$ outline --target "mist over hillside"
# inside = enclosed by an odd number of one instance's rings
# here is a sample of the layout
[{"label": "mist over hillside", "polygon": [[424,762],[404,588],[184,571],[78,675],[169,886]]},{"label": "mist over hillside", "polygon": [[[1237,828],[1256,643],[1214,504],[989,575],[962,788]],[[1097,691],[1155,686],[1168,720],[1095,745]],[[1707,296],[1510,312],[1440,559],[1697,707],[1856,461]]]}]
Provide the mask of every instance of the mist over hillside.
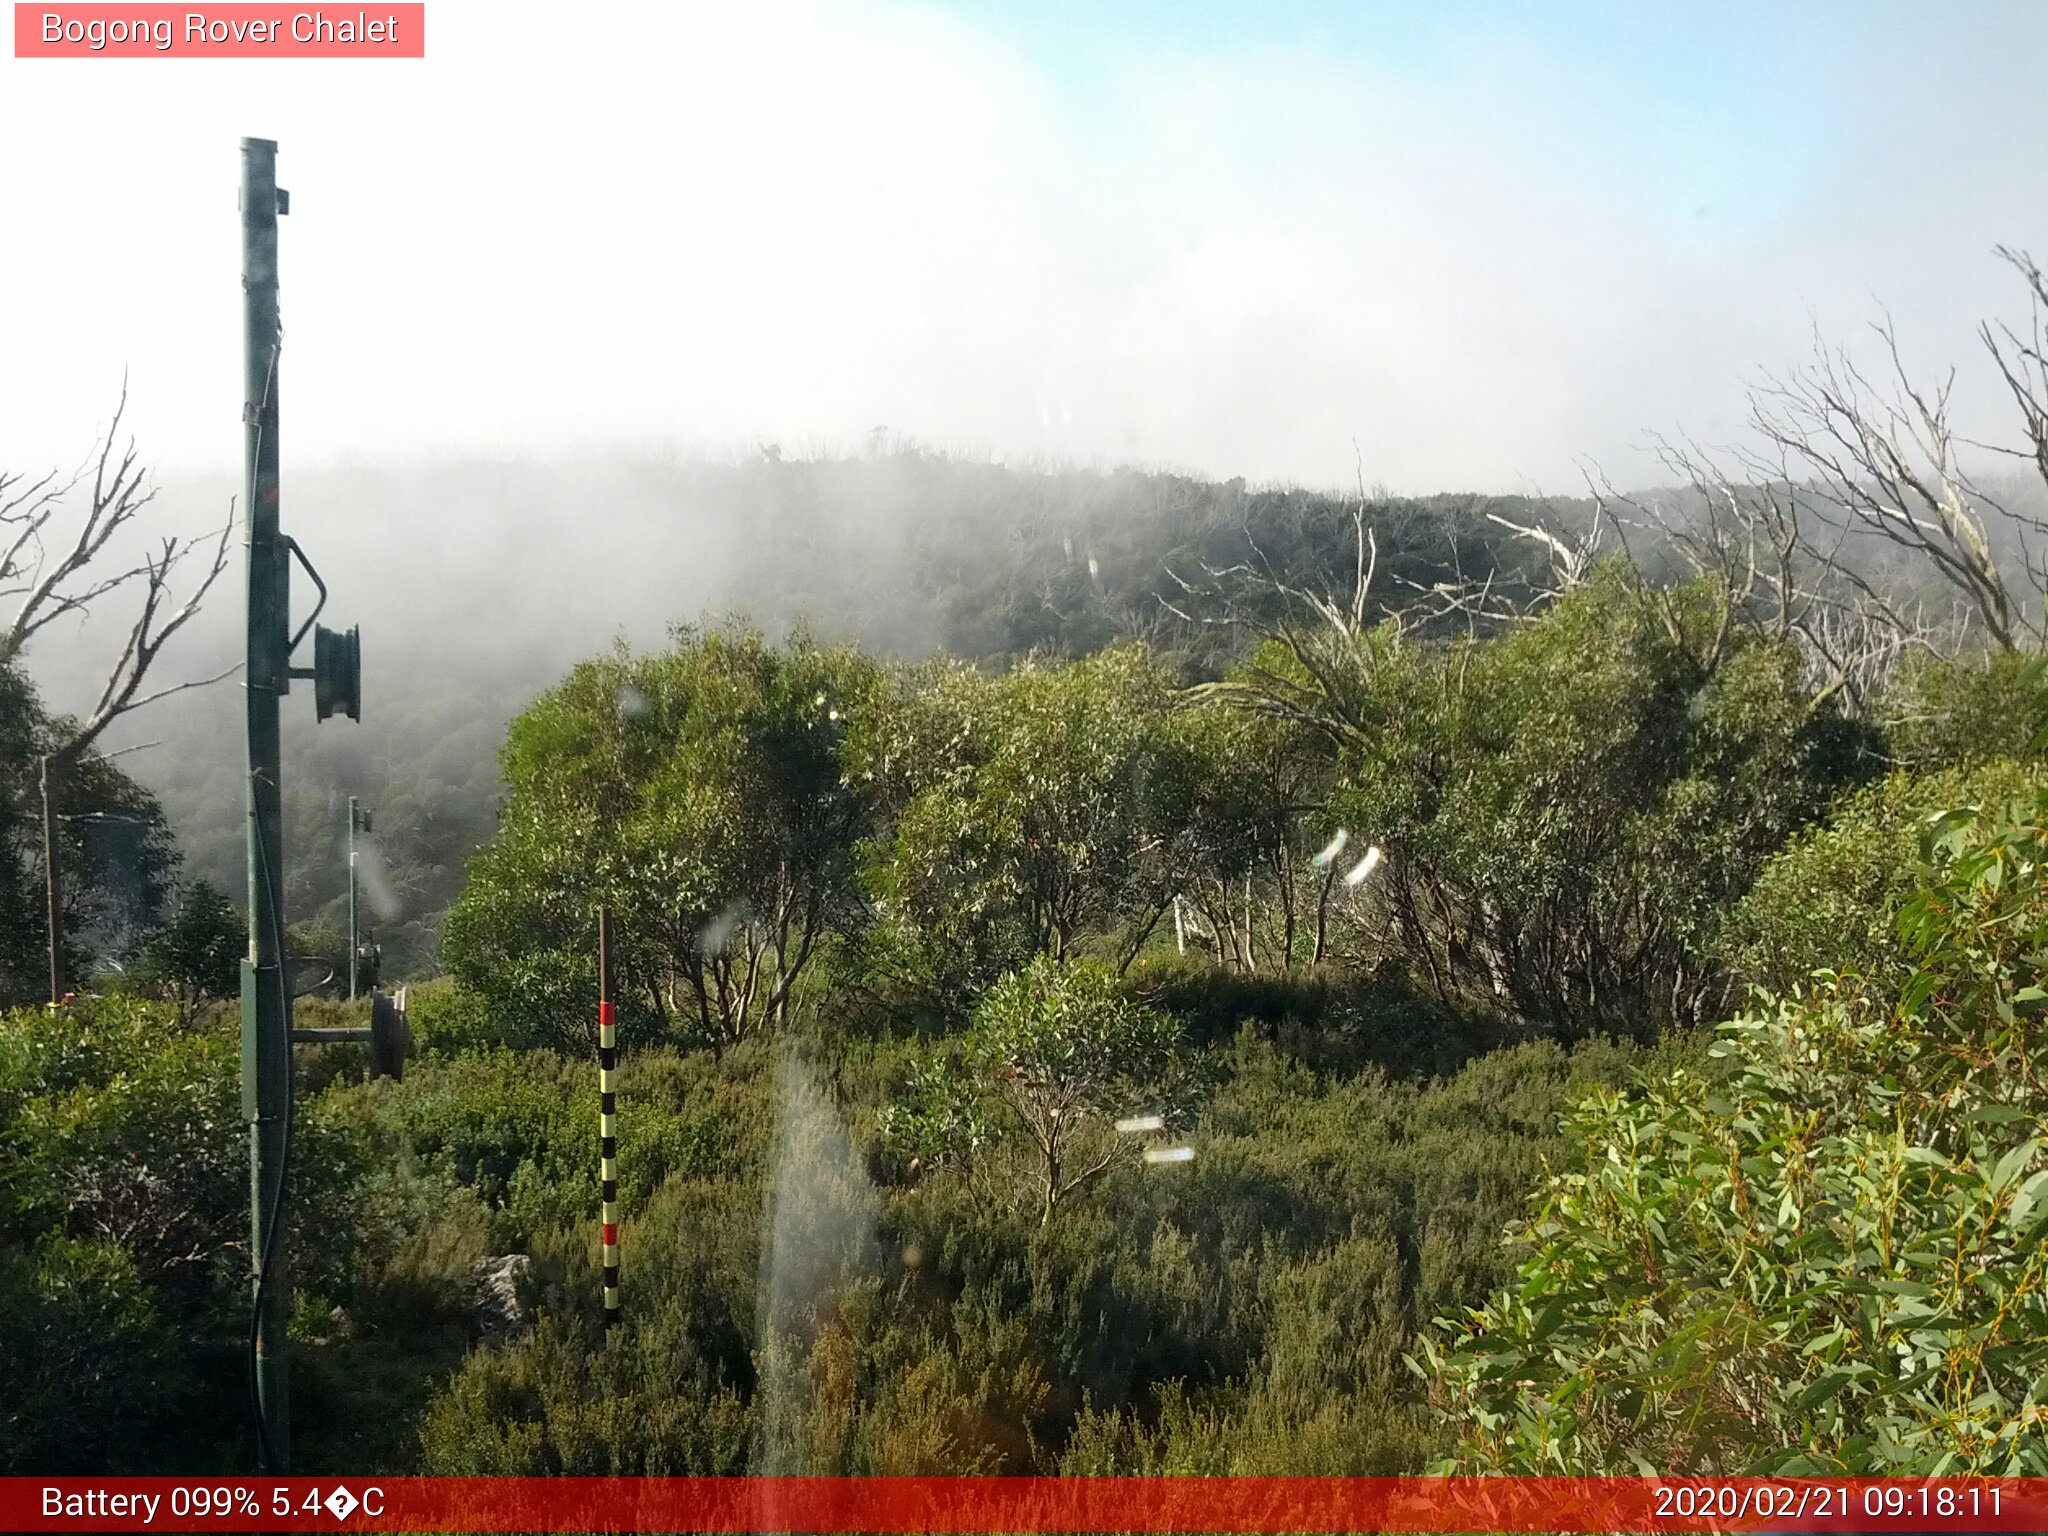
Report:
[{"label": "mist over hillside", "polygon": [[[1508,524],[1582,534],[1594,518],[1591,500],[1448,494],[1419,499],[1207,480],[1159,470],[1012,464],[878,443],[861,455],[791,459],[774,447],[717,462],[640,450],[573,458],[319,466],[286,479],[285,522],[329,585],[323,625],[362,627],[364,720],[315,723],[305,684],[284,713],[289,911],[329,937],[345,925],[347,797],[371,807],[377,830],[360,863],[366,907],[394,975],[432,971],[439,919],[460,891],[465,860],[495,825],[498,751],[509,719],[579,662],[617,644],[656,646],[676,624],[750,623],[775,636],[797,627],[898,660],[941,650],[998,669],[1025,655],[1076,656],[1141,635],[1188,680],[1221,675],[1244,635],[1184,620],[1190,582],[1270,603],[1273,579],[1314,591],[1343,586],[1355,562],[1353,510],[1362,507],[1379,545],[1378,593],[1401,597],[1451,576],[1496,574],[1505,599],[1546,580],[1548,552]],[[162,801],[184,855],[185,875],[238,895],[246,879],[241,694],[232,678],[161,702],[120,723],[108,744]],[[171,656],[179,680],[228,672],[242,654],[240,553]],[[55,634],[29,656],[33,676],[56,709],[85,701],[117,633],[89,624]],[[158,492],[167,512],[191,528],[228,514],[234,490],[223,481],[166,480]],[[1927,578],[1896,546],[1868,532],[1849,536],[1844,550],[1872,579],[1905,593]],[[1686,574],[1676,551],[1639,532],[1630,555],[1659,580]],[[1703,512],[1697,487],[1630,493],[1683,523]],[[2010,506],[2040,516],[2039,483],[2014,475],[1984,482]],[[295,624],[311,613],[312,586],[295,584]]]},{"label": "mist over hillside", "polygon": [[[570,459],[327,466],[286,476],[283,520],[330,588],[321,624],[362,627],[364,720],[315,723],[305,684],[284,714],[289,909],[297,920],[332,931],[344,921],[346,799],[353,794],[374,811],[377,845],[364,862],[366,899],[396,971],[430,968],[438,918],[460,889],[464,859],[494,825],[498,749],[508,719],[578,662],[620,641],[641,648],[661,642],[672,625],[741,621],[777,635],[797,626],[898,659],[941,650],[997,667],[1030,653],[1077,656],[1129,635],[1145,635],[1188,677],[1216,675],[1240,637],[1176,619],[1182,582],[1236,569],[1318,588],[1350,573],[1356,495],[1219,482],[1159,471],[1025,466],[881,445],[861,456],[793,459],[770,447],[747,459],[712,463],[644,452]],[[233,679],[168,699],[124,722],[111,748],[150,744],[122,760],[164,802],[192,877],[238,894],[245,879],[240,692]],[[1372,499],[1386,587],[1499,568],[1506,591],[1537,578],[1546,557],[1487,516],[1570,526],[1586,518],[1586,503],[1451,494],[1422,500]],[[173,653],[179,679],[232,668],[242,649],[240,555]],[[95,665],[119,636],[86,625],[30,655],[35,677],[54,708],[72,707],[96,684]],[[222,482],[166,481],[159,494],[167,510],[191,527],[227,513],[234,489]],[[295,583],[294,624],[311,614],[312,586]]]}]

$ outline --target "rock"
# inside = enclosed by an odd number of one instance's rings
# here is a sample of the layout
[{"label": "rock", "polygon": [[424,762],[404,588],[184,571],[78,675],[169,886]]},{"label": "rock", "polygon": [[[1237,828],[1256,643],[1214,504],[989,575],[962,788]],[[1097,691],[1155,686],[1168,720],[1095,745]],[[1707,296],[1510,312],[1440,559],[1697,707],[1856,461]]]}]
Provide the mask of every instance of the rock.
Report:
[{"label": "rock", "polygon": [[531,1258],[524,1254],[510,1254],[478,1260],[471,1269],[476,1302],[476,1332],[486,1342],[501,1343],[533,1325],[536,1289]]}]

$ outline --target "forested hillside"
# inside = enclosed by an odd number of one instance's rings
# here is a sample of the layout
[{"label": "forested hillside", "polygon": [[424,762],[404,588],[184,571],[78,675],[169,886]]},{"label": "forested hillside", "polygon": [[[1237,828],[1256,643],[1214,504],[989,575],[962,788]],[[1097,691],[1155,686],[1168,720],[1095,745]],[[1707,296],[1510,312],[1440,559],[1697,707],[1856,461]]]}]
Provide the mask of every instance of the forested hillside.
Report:
[{"label": "forested hillside", "polygon": [[[1242,636],[1175,617],[1207,570],[1231,570],[1228,585],[1264,612],[1277,602],[1263,575],[1317,580],[1353,558],[1346,497],[1287,489],[1261,491],[1166,474],[1018,468],[907,449],[842,459],[786,461],[776,454],[724,466],[655,460],[536,466],[446,466],[414,472],[325,471],[294,492],[340,553],[326,573],[365,633],[365,723],[286,733],[286,792],[291,912],[308,928],[307,949],[334,952],[344,920],[346,803],[352,794],[374,810],[366,902],[393,977],[433,975],[439,923],[461,888],[463,861],[487,837],[496,813],[498,748],[506,722],[574,659],[621,637],[655,643],[670,624],[740,612],[772,634],[799,624],[890,658],[943,653],[997,668],[1028,654],[1075,656],[1144,635],[1179,677],[1215,676]],[[161,798],[192,875],[232,892],[246,882],[239,757],[220,748],[240,730],[240,699],[230,682],[139,723],[121,742],[158,742],[126,765]],[[1583,525],[1587,506],[1475,495],[1374,503],[1388,589],[1498,571],[1502,595],[1522,594],[1547,565],[1542,550],[1488,517]],[[196,641],[195,672],[228,666],[238,643],[224,602]],[[433,531],[454,525],[488,532],[474,547]]]},{"label": "forested hillside", "polygon": [[[574,651],[530,689],[518,655],[484,668],[498,592],[461,585],[386,673],[389,725],[327,728],[289,763],[297,912],[331,926],[336,811],[351,792],[375,803],[384,917],[418,1049],[401,1081],[367,1076],[360,1046],[302,1048],[291,1136],[296,1465],[307,1470],[542,1473],[2048,1472],[2041,1394],[2048,1265],[2040,1027],[2048,1014],[2048,636],[2031,505],[1910,444],[1881,410],[1819,377],[1805,425],[1860,424],[1783,476],[1741,475],[1674,453],[1675,491],[1556,505],[1251,492],[1164,476],[1024,472],[913,455],[649,472],[693,538],[645,546]],[[248,1199],[229,902],[237,765],[222,692],[181,694],[150,782],[186,835],[183,891],[152,797],[101,747],[75,752],[70,815],[120,814],[147,855],[82,847],[71,956],[88,995],[0,1021],[0,1463],[51,1470],[221,1470],[247,1462]],[[26,767],[78,729],[33,695],[10,652],[0,807],[10,944],[37,937]],[[598,911],[616,922],[617,1188],[599,1169]],[[651,610],[708,527],[725,529],[733,591]],[[2048,379],[2018,372],[2025,450],[2048,478]],[[602,1321],[599,1212],[622,1232],[622,1322]],[[361,1019],[363,1008],[306,997],[299,1021]],[[11,955],[6,984],[34,1004],[38,973]]]}]

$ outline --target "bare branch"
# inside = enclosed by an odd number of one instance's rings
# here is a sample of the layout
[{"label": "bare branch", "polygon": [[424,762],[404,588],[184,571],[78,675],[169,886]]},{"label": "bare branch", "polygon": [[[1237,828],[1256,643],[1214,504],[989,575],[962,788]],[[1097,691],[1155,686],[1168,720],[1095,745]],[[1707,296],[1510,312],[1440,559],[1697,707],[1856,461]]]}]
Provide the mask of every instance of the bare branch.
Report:
[{"label": "bare branch", "polygon": [[[166,643],[199,612],[209,592],[228,566],[235,521],[232,513],[217,535],[161,537],[136,563],[106,568],[111,541],[135,524],[157,496],[132,439],[122,437],[128,386],[125,377],[116,410],[86,463],[66,479],[53,473],[34,481],[0,474],[0,598],[12,601],[0,621],[0,663],[16,659],[34,636],[61,617],[94,613],[119,593],[132,595],[133,614],[94,704],[80,717],[53,756],[70,761],[86,751],[120,717],[168,695],[221,680],[235,670],[146,692],[142,688]],[[202,566],[181,600],[173,590],[181,570],[196,557]],[[83,502],[62,538],[54,537],[76,499]]]},{"label": "bare branch", "polygon": [[[2041,624],[2013,594],[1987,519],[1995,519],[2031,579],[2038,570],[2033,541],[2048,534],[2048,523],[2004,505],[1977,485],[1958,455],[1967,446],[1950,421],[1951,374],[1929,390],[1914,383],[1901,357],[1895,329],[1887,316],[1874,324],[1890,375],[1886,387],[1875,386],[1847,354],[1816,342],[1812,361],[1784,378],[1770,379],[1751,392],[1752,424],[1785,465],[1798,471],[1795,492],[1838,527],[1882,538],[1926,566],[1967,603],[1992,646],[2006,651],[2037,647],[2044,638]],[[2028,372],[2028,345],[2009,332],[2005,343],[1987,326],[1981,333],[2025,414],[2030,442],[2040,425]]]}]

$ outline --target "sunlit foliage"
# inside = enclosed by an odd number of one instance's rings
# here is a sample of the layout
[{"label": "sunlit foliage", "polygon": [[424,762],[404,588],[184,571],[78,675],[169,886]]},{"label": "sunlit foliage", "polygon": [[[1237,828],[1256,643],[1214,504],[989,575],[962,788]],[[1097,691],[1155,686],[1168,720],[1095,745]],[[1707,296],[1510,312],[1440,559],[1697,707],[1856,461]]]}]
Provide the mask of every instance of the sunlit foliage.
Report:
[{"label": "sunlit foliage", "polygon": [[1644,1079],[1634,1091],[1598,1094],[1573,1113],[1567,1129],[1585,1147],[1584,1171],[1558,1174],[1517,1242],[1520,1280],[1424,1354],[1463,1442],[1454,1463],[1481,1470],[2038,1475],[2048,1468],[2042,1383],[2048,1363],[2048,1159],[2043,1156],[2044,1091],[2038,1069],[2048,926],[2048,798],[1947,812],[1926,822],[1915,887],[1896,913],[1901,976],[1828,976],[1802,994],[1767,1000],[1722,1028],[1714,1066]]},{"label": "sunlit foliage", "polygon": [[620,927],[618,973],[629,1033],[640,1039],[690,1039],[723,1048],[787,1017],[799,980],[828,938],[864,922],[853,853],[870,820],[870,797],[841,771],[841,744],[851,721],[870,709],[875,667],[851,652],[821,650],[800,639],[778,649],[752,633],[679,633],[673,650],[643,658],[621,653],[584,665],[515,720],[502,758],[510,793],[496,838],[480,853],[442,940],[450,968],[532,1041],[595,1044],[596,908],[607,901],[632,917]]}]

